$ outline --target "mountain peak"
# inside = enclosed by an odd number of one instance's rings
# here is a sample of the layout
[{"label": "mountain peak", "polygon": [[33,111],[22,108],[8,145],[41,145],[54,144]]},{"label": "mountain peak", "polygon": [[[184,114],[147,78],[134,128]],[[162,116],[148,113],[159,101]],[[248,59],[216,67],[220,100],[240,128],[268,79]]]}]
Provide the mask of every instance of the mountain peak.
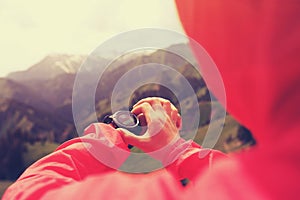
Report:
[{"label": "mountain peak", "polygon": [[14,72],[9,74],[7,78],[17,81],[40,80],[48,80],[56,77],[63,74],[75,74],[78,70],[82,63],[86,58],[86,56],[80,55],[57,54],[50,54],[34,65],[28,69],[24,71]]}]

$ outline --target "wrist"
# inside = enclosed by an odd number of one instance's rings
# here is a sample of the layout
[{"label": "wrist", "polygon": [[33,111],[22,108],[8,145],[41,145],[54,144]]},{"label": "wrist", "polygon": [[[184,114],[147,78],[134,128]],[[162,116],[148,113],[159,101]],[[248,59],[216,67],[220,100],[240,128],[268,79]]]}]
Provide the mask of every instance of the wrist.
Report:
[{"label": "wrist", "polygon": [[99,161],[107,166],[112,168],[117,169],[122,165],[129,156],[130,152],[117,130],[110,126],[106,124],[98,123],[94,123],[84,130],[84,135],[81,139],[85,147],[91,154],[95,158]]},{"label": "wrist", "polygon": [[178,137],[178,138],[173,139],[169,144],[158,150],[146,153],[150,156],[160,161],[163,165],[165,167],[169,165],[179,158],[187,149],[191,146],[192,140],[189,140],[187,141],[182,138]]}]

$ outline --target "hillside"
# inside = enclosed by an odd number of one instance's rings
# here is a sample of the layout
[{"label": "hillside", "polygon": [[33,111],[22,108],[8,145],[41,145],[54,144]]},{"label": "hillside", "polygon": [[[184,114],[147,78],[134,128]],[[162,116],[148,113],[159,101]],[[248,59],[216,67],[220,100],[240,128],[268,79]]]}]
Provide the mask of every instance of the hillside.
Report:
[{"label": "hillside", "polygon": [[25,85],[9,79],[0,78],[0,98],[3,98],[12,99],[21,103],[32,106],[41,110],[45,110],[52,109],[52,108],[48,101],[43,98],[37,93],[32,90],[33,89],[26,86]]},{"label": "hillside", "polygon": [[38,141],[44,142],[48,141],[54,143],[59,143],[71,138],[74,137],[74,129],[72,124],[65,122],[53,115],[44,111],[40,111],[30,106],[11,99],[4,98],[0,98],[0,167],[1,165],[0,174],[0,179],[8,179],[12,180],[18,177],[18,176],[25,168],[25,164],[21,154],[27,151],[25,144],[29,144],[33,145]]}]

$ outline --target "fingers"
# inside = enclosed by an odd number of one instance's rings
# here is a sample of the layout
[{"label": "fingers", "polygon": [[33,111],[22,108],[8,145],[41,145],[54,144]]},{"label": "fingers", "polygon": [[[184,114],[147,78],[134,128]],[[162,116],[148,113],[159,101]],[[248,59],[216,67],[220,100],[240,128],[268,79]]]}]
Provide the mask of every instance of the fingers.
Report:
[{"label": "fingers", "polygon": [[158,116],[160,116],[160,118],[168,116],[172,121],[177,128],[181,128],[181,118],[176,107],[168,100],[158,97],[149,97],[139,101],[138,103],[133,106],[133,108],[132,112],[137,115],[141,114],[142,112],[145,117],[147,123],[154,120],[150,120]]},{"label": "fingers", "polygon": [[162,105],[167,114],[171,117],[172,113],[173,112],[177,112],[177,109],[173,110],[171,105],[172,105],[168,100],[167,102],[163,102]]},{"label": "fingers", "polygon": [[146,126],[147,124],[147,122],[144,114],[142,113],[141,113],[137,115],[138,118],[141,126]]},{"label": "fingers", "polygon": [[172,110],[173,111],[179,112],[178,111],[177,109],[169,100],[158,97],[149,97],[144,99],[143,99],[136,103],[133,107],[134,108],[140,106],[142,104],[146,103],[150,104],[153,108],[154,110],[156,109],[160,109],[160,107],[161,105],[170,116]]},{"label": "fingers", "polygon": [[179,129],[183,128],[182,127],[182,119],[180,115],[178,114],[177,113],[176,127]]},{"label": "fingers", "polygon": [[158,97],[147,97],[149,98],[145,98],[137,102],[133,107],[135,107],[143,103],[149,103],[151,105],[160,103],[163,107],[163,104],[171,104],[172,109],[176,109],[177,110],[176,108],[169,100]]},{"label": "fingers", "polygon": [[170,102],[167,102],[163,104],[163,107],[166,113],[167,113],[174,124],[178,129],[181,125],[181,118],[179,114],[177,109]]},{"label": "fingers", "polygon": [[167,116],[163,108],[160,103],[155,102],[151,102],[154,104],[150,105],[148,102],[144,102],[133,108],[133,110],[131,112],[138,116],[140,116],[143,121],[143,124],[146,124],[147,127],[144,126],[143,128],[145,128],[149,131],[146,132],[146,135],[151,136],[160,131],[165,123],[167,118]]},{"label": "fingers", "polygon": [[154,115],[155,111],[154,110],[150,104],[145,102],[146,103],[143,103],[133,108],[131,112],[138,116],[143,116],[143,118],[144,122],[148,123],[151,122],[151,116]]}]

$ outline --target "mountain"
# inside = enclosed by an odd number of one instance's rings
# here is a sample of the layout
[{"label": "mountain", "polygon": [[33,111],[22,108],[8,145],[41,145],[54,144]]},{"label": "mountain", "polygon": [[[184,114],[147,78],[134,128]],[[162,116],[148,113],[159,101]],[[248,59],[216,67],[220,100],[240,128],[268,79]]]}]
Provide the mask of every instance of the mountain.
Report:
[{"label": "mountain", "polygon": [[[9,98],[17,100],[21,99],[21,102],[37,109],[46,111],[65,122],[72,123],[73,119],[72,106],[72,97],[73,89],[76,73],[86,56],[59,55],[49,55],[26,71],[11,73],[5,81],[18,86],[21,89],[12,89],[8,91],[18,92],[17,98],[6,95]],[[127,54],[119,59],[114,60],[105,71],[98,84],[95,96],[95,106],[98,119],[101,120],[105,114],[111,114],[111,96],[115,86],[122,76],[130,71],[137,66],[141,66],[150,62],[170,66],[183,76],[173,76],[167,71],[163,71],[158,75],[149,73],[141,68],[136,72],[135,76],[140,76],[145,82],[163,82],[174,88],[179,88],[184,84],[183,79],[187,80],[201,102],[209,102],[211,99],[209,92],[202,77],[192,64],[185,59],[192,55],[187,44],[177,44],[171,46],[165,50],[161,49],[148,52],[136,52]],[[185,90],[181,90],[176,98],[169,89],[162,85],[156,84],[147,84],[132,93],[130,86],[135,84],[134,80],[129,78],[122,83],[122,88],[117,95],[118,109],[121,109],[130,102],[130,107],[140,99],[151,96],[159,96],[171,100],[174,104],[178,104],[178,98],[189,104],[191,98]],[[100,57],[89,57],[88,61],[92,67],[84,72],[85,73],[80,83],[81,90],[79,95],[75,92],[79,100],[81,106],[76,112],[79,116],[84,127],[90,123],[94,122],[92,110],[86,107],[86,103],[90,96],[86,93],[92,86],[90,81],[94,68],[101,67],[106,60]],[[131,94],[131,101],[126,103],[125,94]],[[209,121],[206,117],[201,120],[201,126],[205,122]],[[182,53],[183,57],[174,54],[174,51]],[[9,88],[3,84],[2,88]],[[182,110],[183,113],[188,111]]]},{"label": "mountain", "polygon": [[72,74],[66,73],[57,76],[51,79],[43,80],[38,80],[32,79],[27,81],[23,83],[23,85],[29,88],[34,92],[39,95],[40,99],[45,99],[51,106],[55,108],[66,105],[66,104],[71,103],[71,100],[73,85],[75,78],[75,74]]},{"label": "mountain", "polygon": [[8,98],[0,98],[0,138],[10,138],[9,133],[14,133],[18,131],[24,136],[23,139],[27,141],[44,140],[48,140],[50,136],[52,142],[62,142],[67,138],[66,134],[71,134],[72,124],[66,122],[58,118],[54,115],[48,112],[41,111],[33,107]]},{"label": "mountain", "polygon": [[52,109],[53,107],[44,99],[37,93],[36,93],[31,89],[24,85],[8,79],[2,78],[0,78],[0,98],[5,98],[14,100],[23,103],[41,110],[48,109]]},{"label": "mountain", "polygon": [[20,82],[34,80],[48,80],[56,77],[63,74],[75,74],[78,70],[80,67],[82,63],[86,58],[86,56],[78,55],[55,54],[54,54],[47,56],[39,62],[34,65],[27,70],[23,71],[10,73],[7,77],[8,78]]},{"label": "mountain", "polygon": [[[178,57],[178,59],[184,60],[195,66],[197,65],[197,62],[191,49],[189,45],[185,43],[181,43],[179,44],[174,44],[166,48],[165,51],[169,52],[169,57],[171,60],[174,59],[174,55],[176,57]],[[175,55],[174,52],[176,52],[180,54],[181,55]],[[171,59],[170,57],[171,55]]]},{"label": "mountain", "polygon": [[[64,121],[51,113],[38,110],[30,106],[8,98],[0,98],[0,167],[0,179],[7,179],[12,180],[16,179],[31,162],[30,156],[27,155],[27,158],[23,157],[24,152],[31,155],[46,155],[40,152],[46,152],[47,154],[54,150],[57,143],[61,143],[76,136],[75,130],[73,124]],[[37,142],[43,144],[41,150],[32,150],[28,147],[36,146]],[[35,160],[41,158],[35,156]],[[50,146],[54,147],[49,148]]]}]

